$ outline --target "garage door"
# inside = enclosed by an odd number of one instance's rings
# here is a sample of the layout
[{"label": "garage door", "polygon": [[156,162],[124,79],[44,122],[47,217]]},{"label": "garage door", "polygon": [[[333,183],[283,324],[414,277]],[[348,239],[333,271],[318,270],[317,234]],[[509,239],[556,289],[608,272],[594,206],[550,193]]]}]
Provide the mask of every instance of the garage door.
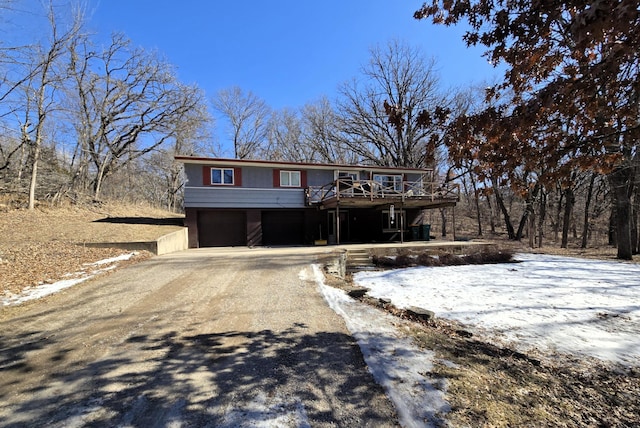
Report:
[{"label": "garage door", "polygon": [[304,212],[298,211],[263,211],[262,218],[263,245],[299,245],[304,244]]},{"label": "garage door", "polygon": [[246,226],[246,213],[243,211],[198,211],[198,238],[200,247],[229,246],[245,246],[247,241]]}]

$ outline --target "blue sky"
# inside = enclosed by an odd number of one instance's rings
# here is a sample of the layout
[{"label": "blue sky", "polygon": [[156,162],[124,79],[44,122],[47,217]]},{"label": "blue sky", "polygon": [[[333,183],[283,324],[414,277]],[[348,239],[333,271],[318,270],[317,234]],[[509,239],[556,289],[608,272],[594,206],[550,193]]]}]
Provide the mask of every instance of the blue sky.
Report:
[{"label": "blue sky", "polygon": [[186,83],[197,83],[211,98],[218,90],[236,85],[261,97],[273,108],[300,107],[325,95],[333,100],[338,84],[359,75],[360,66],[368,60],[370,47],[385,43],[394,38],[422,47],[427,56],[436,57],[444,87],[466,86],[473,81],[481,81],[497,73],[481,55],[481,49],[468,49],[461,40],[462,29],[434,26],[426,21],[413,20],[413,12],[421,5],[421,1],[369,0],[325,0],[321,1],[289,0],[252,1],[248,0],[88,0],[88,27],[106,38],[112,31],[122,31],[137,45],[158,51],[177,67],[179,77]]},{"label": "blue sky", "polygon": [[[86,28],[95,34],[94,40],[107,43],[112,32],[122,32],[137,46],[156,51],[176,67],[180,80],[185,83],[196,83],[211,100],[219,90],[235,86],[254,93],[275,109],[301,107],[324,96],[334,101],[340,83],[361,75],[360,70],[369,58],[369,48],[396,39],[422,49],[426,56],[436,58],[443,90],[494,80],[499,73],[482,57],[481,48],[467,48],[461,38],[464,28],[436,26],[427,21],[415,21],[412,13],[422,5],[422,0],[262,0],[53,0],[62,10],[77,1],[86,6]],[[43,4],[48,0],[13,0],[17,15],[7,15],[0,22],[0,39],[7,45],[37,34],[45,34]],[[225,147],[225,123],[218,118],[216,129],[217,139]]]}]

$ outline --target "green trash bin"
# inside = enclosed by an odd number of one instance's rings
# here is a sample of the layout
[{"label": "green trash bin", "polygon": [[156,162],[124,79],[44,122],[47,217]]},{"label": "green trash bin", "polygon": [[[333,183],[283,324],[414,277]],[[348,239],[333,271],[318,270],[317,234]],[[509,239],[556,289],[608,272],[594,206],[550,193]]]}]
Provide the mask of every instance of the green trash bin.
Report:
[{"label": "green trash bin", "polygon": [[412,241],[416,241],[420,239],[420,227],[418,226],[410,226],[410,230],[411,238]]},{"label": "green trash bin", "polygon": [[422,240],[429,241],[430,239],[430,229],[431,225],[429,224],[423,224],[421,227],[421,236]]}]

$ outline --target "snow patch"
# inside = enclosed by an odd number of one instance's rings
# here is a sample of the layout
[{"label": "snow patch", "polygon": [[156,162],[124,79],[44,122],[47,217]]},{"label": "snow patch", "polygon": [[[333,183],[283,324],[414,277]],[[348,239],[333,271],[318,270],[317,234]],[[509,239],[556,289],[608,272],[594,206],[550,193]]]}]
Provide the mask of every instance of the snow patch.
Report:
[{"label": "snow patch", "polygon": [[513,346],[524,351],[534,348],[595,357],[603,360],[635,366],[640,360],[640,265],[611,261],[592,260],[537,254],[519,254],[515,256],[522,263],[439,267],[421,267],[375,272],[359,272],[353,276],[357,284],[370,289],[369,295],[376,298],[386,298],[399,308],[415,306],[434,311],[437,317],[453,319],[511,342]]},{"label": "snow patch", "polygon": [[117,268],[117,262],[131,259],[138,252],[132,252],[115,257],[101,260],[96,262],[84,264],[86,266],[106,266],[99,269],[95,269],[88,273],[84,270],[77,272],[65,275],[65,277],[73,277],[69,279],[65,279],[49,284],[43,284],[33,287],[26,287],[20,294],[6,293],[0,300],[3,306],[14,305],[20,304],[32,300],[41,298],[50,295],[83,282],[99,274]]},{"label": "snow patch", "polygon": [[432,369],[433,362],[435,357],[431,351],[420,349],[407,335],[406,331],[402,331],[399,321],[395,317],[367,305],[360,303],[349,297],[342,291],[326,285],[321,268],[317,265],[313,265],[314,277],[321,293],[331,308],[344,319],[347,327],[358,343],[368,367],[374,378],[384,389],[397,410],[400,422],[403,427],[432,427],[439,426],[441,416],[450,409],[444,398],[444,391],[437,389],[435,385],[444,385],[444,380],[431,378],[427,375]]}]

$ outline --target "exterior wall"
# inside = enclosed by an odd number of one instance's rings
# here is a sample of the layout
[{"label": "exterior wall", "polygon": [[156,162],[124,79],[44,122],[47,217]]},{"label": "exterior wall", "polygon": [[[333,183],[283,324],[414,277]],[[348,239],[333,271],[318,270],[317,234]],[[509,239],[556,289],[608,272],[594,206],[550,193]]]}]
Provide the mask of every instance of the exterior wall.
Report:
[{"label": "exterior wall", "polygon": [[333,171],[325,170],[308,170],[307,174],[308,186],[323,186],[328,184],[334,181],[334,175]]},{"label": "exterior wall", "polygon": [[188,186],[185,190],[184,203],[185,208],[235,208],[239,209],[258,208],[270,208],[274,209],[283,208],[305,208],[305,192],[303,188],[287,189],[267,189],[236,187],[213,186],[207,187],[192,187]]},{"label": "exterior wall", "polygon": [[[241,245],[255,246],[269,244],[270,239],[277,246],[279,240],[288,241],[292,244],[313,244],[315,240],[322,239],[326,240],[331,229],[329,218],[336,219],[335,212],[331,218],[329,211],[306,206],[305,191],[308,186],[323,186],[333,182],[337,171],[358,172],[360,180],[370,180],[374,174],[395,175],[399,174],[390,169],[366,170],[361,167],[315,166],[291,164],[282,164],[282,169],[278,163],[263,166],[254,164],[246,165],[232,162],[235,173],[235,185],[210,185],[206,175],[207,163],[184,163],[187,179],[184,200],[189,247],[194,249],[200,246],[199,238],[214,246],[227,236],[236,238],[232,242],[244,241]],[[381,242],[398,239],[397,233],[385,232],[382,227],[382,212],[379,208],[340,208],[340,242]],[[280,171],[301,171],[301,188],[279,187]],[[404,180],[411,182],[419,180],[423,173],[404,172]],[[411,222],[418,211],[412,212],[407,211],[407,223]],[[214,167],[226,167],[218,161]],[[403,239],[410,239],[407,232]],[[200,222],[203,230],[199,231]]]}]

